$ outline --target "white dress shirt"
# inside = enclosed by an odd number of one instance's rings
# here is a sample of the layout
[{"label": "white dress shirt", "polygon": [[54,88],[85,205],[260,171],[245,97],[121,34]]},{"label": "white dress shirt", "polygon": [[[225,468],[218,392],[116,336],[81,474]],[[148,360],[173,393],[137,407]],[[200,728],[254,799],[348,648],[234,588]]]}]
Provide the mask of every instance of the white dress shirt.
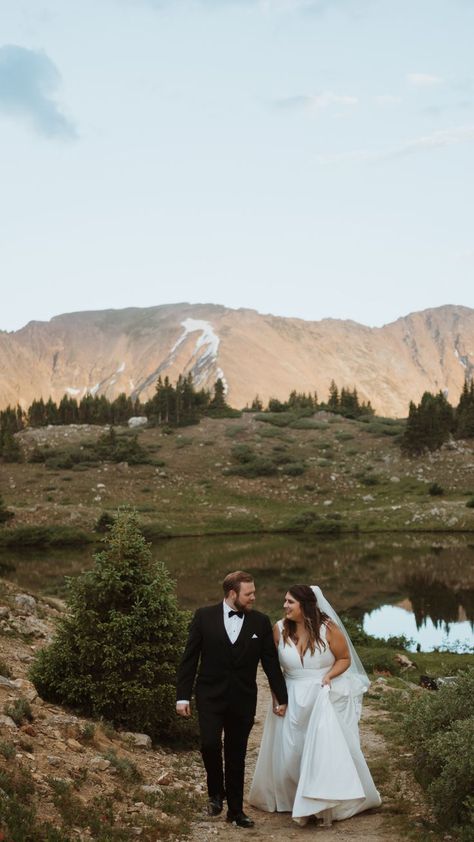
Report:
[{"label": "white dress shirt", "polygon": [[235,643],[240,633],[243,623],[244,616],[241,618],[234,614],[231,618],[229,615],[229,611],[234,610],[224,599],[223,605],[224,615],[224,623],[227,634],[231,643]]}]

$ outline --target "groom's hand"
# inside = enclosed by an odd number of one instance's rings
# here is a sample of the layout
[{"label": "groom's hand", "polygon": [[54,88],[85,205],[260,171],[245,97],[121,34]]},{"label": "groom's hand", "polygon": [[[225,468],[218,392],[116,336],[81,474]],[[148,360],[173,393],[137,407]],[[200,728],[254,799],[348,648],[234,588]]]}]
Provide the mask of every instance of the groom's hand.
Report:
[{"label": "groom's hand", "polygon": [[181,702],[176,704],[176,712],[179,716],[186,717],[191,717],[191,706],[189,702]]}]

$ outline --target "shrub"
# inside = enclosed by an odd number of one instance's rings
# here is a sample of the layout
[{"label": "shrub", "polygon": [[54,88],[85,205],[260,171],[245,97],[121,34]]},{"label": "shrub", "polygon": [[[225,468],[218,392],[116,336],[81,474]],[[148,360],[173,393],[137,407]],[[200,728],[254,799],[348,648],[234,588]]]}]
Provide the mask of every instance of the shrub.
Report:
[{"label": "shrub", "polygon": [[19,726],[25,722],[29,722],[33,720],[33,716],[30,704],[26,698],[21,697],[9,704],[5,704],[4,713],[12,719]]},{"label": "shrub", "polygon": [[377,485],[380,481],[379,477],[375,475],[365,475],[360,478],[360,481],[363,485],[368,487]]},{"label": "shrub", "polygon": [[441,485],[436,482],[434,482],[429,485],[428,489],[428,493],[432,496],[440,496],[444,494],[444,489]]},{"label": "shrub", "polygon": [[293,476],[298,476],[304,474],[306,470],[306,466],[302,463],[298,462],[290,463],[281,465],[281,471],[284,475]]},{"label": "shrub", "polygon": [[100,533],[106,533],[110,529],[114,522],[114,518],[113,515],[105,511],[98,517],[95,523],[94,527],[94,531]]},{"label": "shrub", "polygon": [[257,458],[255,453],[249,445],[245,444],[240,444],[233,447],[231,451],[232,457],[237,461],[242,464],[246,464],[252,462]]},{"label": "shrub", "polygon": [[191,722],[188,733],[184,722],[176,722],[174,685],[176,671],[186,636],[187,614],[178,608],[173,584],[163,563],[152,563],[150,549],[139,529],[137,517],[133,512],[122,511],[117,514],[113,526],[104,539],[104,550],[96,554],[94,567],[74,580],[69,580],[69,612],[59,621],[57,634],[52,644],[39,652],[31,670],[31,677],[41,696],[50,701],[71,706],[95,718],[104,718],[129,730],[146,732],[155,740],[170,740],[179,735],[194,733],[195,726]]},{"label": "shrub", "polygon": [[225,469],[223,473],[230,475],[235,475],[250,478],[256,478],[262,476],[268,476],[275,475],[278,469],[274,462],[269,459],[261,457],[256,457],[251,461],[229,469]]},{"label": "shrub", "polygon": [[1,495],[0,496],[0,525],[6,523],[14,517],[14,513],[9,510],[6,506]]},{"label": "shrub", "polygon": [[466,503],[466,507],[470,508],[474,508],[474,497],[471,497]]},{"label": "shrub", "polygon": [[456,684],[442,686],[437,693],[427,693],[413,701],[404,717],[404,731],[415,753],[415,771],[418,779],[427,790],[434,812],[442,826],[464,825],[466,832],[474,835],[474,814],[469,796],[474,790],[474,754],[471,749],[474,742],[474,718],[472,712],[472,701],[474,690],[474,668],[463,674],[459,674]]}]

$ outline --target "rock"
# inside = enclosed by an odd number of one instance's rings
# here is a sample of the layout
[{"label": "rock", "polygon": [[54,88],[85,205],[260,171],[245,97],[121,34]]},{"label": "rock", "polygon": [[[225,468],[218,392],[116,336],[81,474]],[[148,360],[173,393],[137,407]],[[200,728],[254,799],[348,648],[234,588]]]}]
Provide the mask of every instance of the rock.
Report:
[{"label": "rock", "polygon": [[21,727],[21,732],[28,735],[28,736],[35,737],[37,736],[37,732],[31,724],[26,724],[22,726]]},{"label": "rock", "polygon": [[92,771],[105,771],[111,766],[111,762],[102,757],[98,756],[90,760],[89,766]]},{"label": "rock", "polygon": [[405,655],[401,654],[397,654],[394,658],[395,661],[405,668],[415,668],[415,664]]},{"label": "rock", "polygon": [[72,738],[68,738],[66,741],[66,745],[73,751],[78,753],[82,753],[85,751],[84,746],[76,740]]},{"label": "rock", "polygon": [[25,594],[17,594],[15,597],[15,603],[17,607],[22,613],[27,614],[36,614],[37,608],[37,604],[35,599],[31,595]]},{"label": "rock", "polygon": [[124,473],[128,472],[129,468],[128,462],[119,462],[121,463],[117,463],[117,470],[120,472]]},{"label": "rock", "polygon": [[391,477],[390,478],[390,482],[393,483],[398,483],[402,480],[399,479],[401,478],[397,476],[393,476]]},{"label": "rock", "polygon": [[16,689],[14,684],[11,680],[4,676],[0,675],[0,686],[3,686],[9,689]]},{"label": "rock", "polygon": [[150,794],[160,796],[163,794],[163,790],[161,786],[157,785],[141,785],[141,791],[145,794]]},{"label": "rock", "polygon": [[51,633],[48,625],[36,617],[31,615],[28,615],[24,617],[19,617],[12,621],[12,625],[20,634],[31,635],[38,638],[45,638]]},{"label": "rock", "polygon": [[121,738],[125,741],[130,743],[137,748],[141,748],[146,750],[150,750],[152,746],[152,740],[148,735],[139,733],[127,732],[121,733]]},{"label": "rock", "polygon": [[333,504],[333,501],[328,499],[328,500],[323,501],[323,505],[325,506],[329,506]]},{"label": "rock", "polygon": [[0,714],[0,725],[4,725],[12,730],[18,730],[17,726],[13,719],[10,717],[6,715]]},{"label": "rock", "polygon": [[4,606],[0,606],[0,619],[5,619],[9,617],[10,615],[10,611],[8,607]]},{"label": "rock", "polygon": [[148,422],[148,418],[144,416],[133,416],[128,421],[128,426],[131,428],[137,428],[145,426]]},{"label": "rock", "polygon": [[49,755],[48,757],[47,755],[47,760],[50,766],[56,767],[60,766],[62,762],[61,758],[60,758],[56,756]]},{"label": "rock", "polygon": [[143,827],[133,826],[129,828],[132,834],[138,837],[142,835],[143,833]]},{"label": "rock", "polygon": [[157,779],[157,783],[162,786],[168,786],[172,784],[173,782],[173,777],[170,771],[166,771],[161,773]]},{"label": "rock", "polygon": [[23,679],[16,679],[12,683],[16,689],[20,691],[22,695],[30,702],[35,701],[38,696],[36,689],[32,683],[27,680]]},{"label": "rock", "polygon": [[362,500],[365,502],[372,502],[374,499],[375,498],[371,495],[369,494],[362,496]]}]

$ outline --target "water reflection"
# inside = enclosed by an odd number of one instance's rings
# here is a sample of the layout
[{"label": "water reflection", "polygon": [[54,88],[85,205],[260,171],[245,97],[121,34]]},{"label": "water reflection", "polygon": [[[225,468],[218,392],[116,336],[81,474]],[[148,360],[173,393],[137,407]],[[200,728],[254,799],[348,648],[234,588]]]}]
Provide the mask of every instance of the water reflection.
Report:
[{"label": "water reflection", "polygon": [[[274,619],[281,616],[284,594],[289,585],[299,582],[319,584],[338,612],[348,614],[361,621],[383,606],[406,606],[413,614],[400,609],[405,616],[414,618],[408,636],[415,638],[418,629],[426,628],[429,620],[443,634],[444,626],[466,621],[470,624],[474,619],[474,546],[466,535],[406,535],[381,534],[374,536],[352,536],[336,539],[308,536],[267,535],[173,539],[156,543],[152,549],[154,558],[164,562],[176,580],[181,604],[190,609],[221,599],[220,584],[226,573],[239,568],[251,570],[256,578],[258,606]],[[91,565],[94,546],[78,549],[67,548],[41,551],[5,552],[0,555],[1,575],[15,582],[20,587],[33,592],[61,596],[65,594],[65,576],[75,576]],[[402,634],[397,613],[386,616],[390,634]]]},{"label": "water reflection", "polygon": [[418,645],[422,651],[432,651],[436,649],[447,649],[460,652],[472,651],[473,644],[472,623],[465,621],[458,621],[447,624],[441,621],[433,622],[430,616],[426,616],[421,624],[417,620],[415,614],[404,608],[397,606],[385,605],[365,615],[363,622],[364,630],[369,634],[385,638],[394,635],[404,635],[412,640],[411,651],[415,651]]}]

